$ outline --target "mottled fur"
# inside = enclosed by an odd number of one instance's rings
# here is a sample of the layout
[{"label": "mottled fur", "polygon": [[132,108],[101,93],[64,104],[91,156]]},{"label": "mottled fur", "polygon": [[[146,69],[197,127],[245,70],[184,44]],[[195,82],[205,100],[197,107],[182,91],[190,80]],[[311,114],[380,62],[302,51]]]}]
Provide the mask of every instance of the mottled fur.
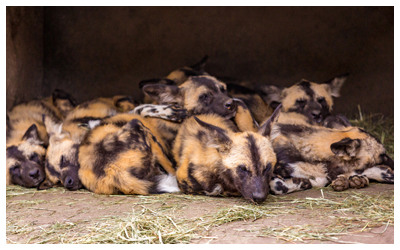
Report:
[{"label": "mottled fur", "polygon": [[[249,109],[256,122],[260,124],[270,117],[272,114],[274,109],[267,104],[265,102],[256,91],[252,90],[247,87],[243,86],[237,84],[227,83],[228,95],[237,99],[242,100]],[[273,107],[276,108],[276,106]]]},{"label": "mottled fur", "polygon": [[[143,87],[144,93],[149,96],[159,104],[168,105],[176,105],[185,109],[188,117],[201,114],[217,114],[228,119],[235,117],[237,110],[237,103],[227,95],[225,84],[210,76],[195,76],[189,78],[187,81],[179,86],[158,84],[148,84]],[[172,149],[172,143],[175,138],[181,123],[178,123],[155,117],[156,118],[149,118],[149,122],[161,133],[161,137],[169,149]],[[160,111],[157,115],[161,115]]]},{"label": "mottled fur", "polygon": [[[313,187],[323,187],[333,182],[333,187],[337,190],[343,190],[350,187],[355,187],[360,188],[367,184],[368,179],[389,183],[393,183],[394,179],[394,162],[387,156],[383,145],[366,131],[357,127],[349,127],[342,129],[332,129],[319,126],[303,124],[289,124],[277,123],[273,129],[272,134],[273,146],[277,156],[278,162],[274,172],[275,176],[270,183],[271,189],[275,194],[286,193]],[[355,185],[346,185],[346,180],[351,182]],[[367,179],[366,181],[359,181],[360,178]],[[335,180],[340,179],[340,184]]]},{"label": "mottled fur", "polygon": [[[164,78],[158,78],[143,80],[138,84],[140,88],[148,84],[153,84],[158,83],[156,84],[174,85],[178,86],[182,84],[188,80],[192,76],[208,75],[204,70],[205,65],[208,58],[208,56],[204,56],[200,61],[190,66],[186,66],[175,70],[170,73]],[[145,94],[144,101],[145,104],[150,103],[156,104],[152,98],[146,95]]]},{"label": "mottled fur", "polygon": [[47,180],[41,184],[40,189],[48,188],[57,185],[62,185],[70,190],[76,190],[82,187],[78,174],[79,165],[78,162],[78,147],[79,145],[90,129],[90,124],[98,124],[103,118],[113,116],[120,112],[125,112],[134,109],[134,102],[131,97],[123,96],[117,96],[110,98],[98,98],[81,104],[71,111],[69,113],[62,123],[56,123],[46,117],[44,119],[47,131],[50,137],[50,141],[46,155],[45,168],[47,176]]},{"label": "mottled fur", "polygon": [[[67,108],[62,111],[53,103],[58,103],[58,106],[61,107],[60,103],[65,103],[64,107],[69,105],[66,105],[64,96],[60,96],[61,91],[54,91],[53,96],[40,100],[35,100],[15,106],[7,115],[6,130],[6,185],[15,184],[27,187],[37,187],[45,178],[45,172],[43,166],[43,162],[45,155],[47,146],[49,142],[49,138],[42,120],[42,115],[46,115],[50,119],[56,121],[63,119],[63,115],[68,113]],[[62,91],[65,95],[69,95]]]},{"label": "mottled fur", "polygon": [[268,183],[276,162],[276,157],[269,139],[265,138],[270,134],[271,128],[277,117],[279,110],[277,110],[270,120],[261,127],[259,133],[249,131],[238,133],[234,125],[230,120],[214,115],[200,115],[187,119],[183,124],[178,134],[174,145],[173,152],[174,157],[177,164],[177,178],[180,189],[185,193],[190,194],[221,195],[241,195],[246,199],[255,202],[261,202],[265,200],[269,192]]},{"label": "mottled fur", "polygon": [[166,148],[162,141],[156,129],[144,118],[138,115],[130,114],[120,114],[118,115],[104,119],[99,125],[89,132],[82,143],[79,147],[79,177],[84,186],[88,189],[98,194],[140,194],[145,195],[157,193],[180,191],[176,186],[162,187],[164,181],[169,178],[174,178],[175,171],[172,163],[168,158]]},{"label": "mottled fur", "polygon": [[[310,124],[315,125],[324,125],[324,120],[328,117],[332,115],[333,105],[333,97],[339,97],[341,88],[347,78],[348,74],[343,74],[345,75],[338,76],[330,80],[320,84],[320,83],[311,82],[304,79],[290,87],[286,88],[281,88],[274,86],[256,86],[255,89],[258,94],[262,97],[266,104],[272,107],[276,106],[281,103],[283,107],[282,111],[290,115],[294,115]],[[328,121],[330,127],[341,128],[345,127],[349,125],[348,120],[343,116],[345,120],[338,118],[334,118]],[[285,118],[282,115],[280,119]],[[300,115],[304,117],[300,118]]]},{"label": "mottled fur", "polygon": [[182,122],[187,116],[187,110],[180,107],[181,106],[175,105],[160,105],[148,104],[145,104],[138,106],[133,110],[129,113],[140,115],[144,117],[155,117],[175,122]]}]

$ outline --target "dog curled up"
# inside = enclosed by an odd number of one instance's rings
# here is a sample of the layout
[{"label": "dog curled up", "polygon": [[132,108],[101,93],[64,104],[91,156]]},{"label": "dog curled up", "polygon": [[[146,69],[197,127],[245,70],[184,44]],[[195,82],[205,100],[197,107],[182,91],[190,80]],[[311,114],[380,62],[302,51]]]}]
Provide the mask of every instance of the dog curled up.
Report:
[{"label": "dog curled up", "polygon": [[[190,78],[188,77],[195,76],[208,75],[208,73],[204,71],[205,66],[208,58],[207,54],[198,62],[190,66],[186,66],[177,69],[171,72],[165,77],[159,78],[155,78],[143,80],[139,82],[139,88],[142,89],[145,85],[149,84],[153,84],[174,85],[178,86],[182,84]],[[155,104],[153,99],[145,94],[143,102],[146,104],[152,103]]]},{"label": "dog curled up", "polygon": [[394,161],[387,155],[384,147],[379,141],[366,131],[357,127],[348,127],[340,129],[333,129],[320,126],[307,125],[303,124],[293,124],[278,123],[273,127],[271,135],[272,143],[277,156],[277,163],[274,173],[274,177],[270,183],[272,192],[276,194],[282,194],[314,187],[323,187],[329,184],[337,191],[341,191],[350,188],[360,188],[368,186],[370,180],[386,183],[394,183]]},{"label": "dog curled up", "polygon": [[103,118],[113,116],[120,112],[126,112],[135,108],[133,99],[128,96],[117,96],[110,98],[99,98],[82,103],[69,112],[65,119],[61,122],[55,122],[47,116],[42,117],[49,137],[49,145],[47,149],[45,164],[45,169],[47,178],[39,187],[39,189],[45,189],[56,186],[63,186],[69,190],[76,190],[83,187],[78,176],[78,147],[89,130],[100,122]]},{"label": "dog curled up", "polygon": [[46,175],[44,170],[43,163],[47,146],[49,142],[49,138],[42,120],[42,115],[44,114],[54,121],[61,121],[64,117],[75,104],[72,97],[66,92],[59,90],[55,90],[51,96],[47,98],[32,101],[15,106],[11,111],[7,113],[6,128],[6,185],[14,184],[26,187],[38,187],[44,180]]},{"label": "dog curled up", "polygon": [[280,109],[279,107],[274,113],[269,120],[260,127],[258,133],[250,131],[240,132],[230,120],[214,115],[200,115],[191,117],[185,121],[179,131],[174,145],[173,152],[174,157],[177,164],[177,178],[180,189],[187,194],[226,195],[242,196],[249,201],[260,203],[266,199],[269,192],[269,183],[276,161],[276,157],[269,139],[271,129],[278,117]]},{"label": "dog curled up", "polygon": [[278,122],[283,123],[289,123],[294,120],[301,120],[309,124],[329,127],[334,128],[341,128],[349,126],[351,125],[345,116],[341,115],[332,115],[334,100],[335,98],[340,96],[340,91],[348,76],[348,74],[343,74],[321,83],[312,82],[304,79],[290,87],[283,88],[272,85],[261,85],[255,86],[255,90],[269,106],[274,108],[281,104],[282,104],[282,114],[281,114]]},{"label": "dog curled up", "polygon": [[178,192],[179,190],[176,183],[175,170],[171,161],[169,160],[166,147],[162,141],[156,129],[144,118],[138,115],[132,114],[121,114],[105,119],[88,133],[78,149],[79,169],[79,177],[84,187],[93,192],[99,194],[139,194],[144,195],[168,192]]}]

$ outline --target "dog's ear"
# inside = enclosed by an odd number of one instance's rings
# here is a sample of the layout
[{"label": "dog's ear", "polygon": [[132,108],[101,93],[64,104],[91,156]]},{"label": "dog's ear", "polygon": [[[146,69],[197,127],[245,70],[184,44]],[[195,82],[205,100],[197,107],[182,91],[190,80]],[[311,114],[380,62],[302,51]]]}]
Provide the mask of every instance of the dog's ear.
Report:
[{"label": "dog's ear", "polygon": [[152,78],[154,79],[149,79],[140,81],[139,84],[139,88],[142,89],[145,85],[150,84],[155,84],[172,85],[177,85],[175,81],[165,78]]},{"label": "dog's ear", "polygon": [[281,104],[283,98],[282,93],[284,89],[284,88],[279,87],[272,85],[263,85],[261,86],[255,86],[254,89],[258,95],[262,98],[265,103],[272,108],[275,109]]},{"label": "dog's ear", "polygon": [[258,133],[266,137],[270,137],[273,127],[277,121],[282,108],[282,104],[280,104],[275,110],[269,119],[260,126]]},{"label": "dog's ear", "polygon": [[162,104],[174,104],[183,105],[183,95],[181,92],[179,87],[174,85],[154,84],[148,84],[144,86],[143,87],[143,92],[157,102],[157,103]]},{"label": "dog's ear", "polygon": [[341,88],[347,79],[349,75],[349,73],[345,73],[345,74],[340,75],[322,83],[325,87],[325,88],[331,96],[335,97],[339,97]]},{"label": "dog's ear", "polygon": [[32,124],[27,130],[24,135],[23,134],[22,140],[29,141],[35,144],[40,144],[42,143],[39,138],[38,130],[36,124]]},{"label": "dog's ear", "polygon": [[331,150],[335,155],[349,159],[355,157],[357,154],[360,148],[361,144],[361,140],[357,139],[353,139],[346,137],[348,138],[345,138],[340,141],[334,143],[330,145]]},{"label": "dog's ear", "polygon": [[206,63],[208,59],[208,55],[205,55],[200,61],[190,66],[191,69],[192,67],[192,69],[201,73],[204,73],[204,69],[206,65]]},{"label": "dog's ear", "polygon": [[229,137],[226,130],[225,130],[221,128],[205,122],[194,116],[194,118],[199,125],[204,128],[205,128],[207,132],[205,133],[206,137],[206,146],[215,148],[221,153],[227,152],[231,147],[232,141]]}]

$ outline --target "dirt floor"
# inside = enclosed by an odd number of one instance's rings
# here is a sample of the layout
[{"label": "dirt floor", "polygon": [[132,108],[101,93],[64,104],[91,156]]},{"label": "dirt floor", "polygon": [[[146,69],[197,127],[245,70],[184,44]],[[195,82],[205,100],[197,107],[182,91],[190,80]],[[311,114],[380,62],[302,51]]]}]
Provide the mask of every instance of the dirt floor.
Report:
[{"label": "dirt floor", "polygon": [[365,189],[335,192],[329,187],[294,193],[283,196],[271,196],[261,205],[250,204],[239,197],[212,197],[177,194],[169,194],[150,196],[116,196],[97,195],[84,190],[69,192],[62,188],[40,191],[13,186],[7,187],[6,206],[6,243],[186,243],[201,244],[212,243],[227,244],[231,243],[242,244],[259,243],[377,243],[394,243],[394,185],[372,183]]}]

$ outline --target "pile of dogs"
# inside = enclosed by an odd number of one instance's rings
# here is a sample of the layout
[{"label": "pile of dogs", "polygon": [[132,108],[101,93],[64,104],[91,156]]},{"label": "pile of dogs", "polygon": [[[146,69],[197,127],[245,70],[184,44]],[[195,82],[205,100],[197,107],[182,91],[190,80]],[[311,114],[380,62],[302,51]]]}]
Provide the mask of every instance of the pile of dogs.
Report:
[{"label": "pile of dogs", "polygon": [[70,190],[85,188],[97,194],[138,194],[145,195],[169,192],[178,192],[216,196],[242,196],[248,201],[262,203],[269,193],[282,194],[330,185],[337,191],[368,186],[370,180],[387,183],[394,183],[394,161],[387,156],[384,146],[363,128],[352,127],[345,116],[332,114],[333,97],[339,97],[341,88],[348,75],[341,75],[323,83],[316,83],[303,80],[288,88],[260,85],[250,88],[240,84],[219,80],[204,71],[206,57],[198,63],[174,71],[166,77],[142,81],[139,85],[145,95],[144,104],[140,105],[129,96],[116,96],[109,98],[98,98],[78,105],[71,95],[61,90],[55,90],[50,97],[18,105],[7,113],[6,136],[7,140],[6,159],[7,185],[19,185],[32,188],[45,189],[61,185]]}]

